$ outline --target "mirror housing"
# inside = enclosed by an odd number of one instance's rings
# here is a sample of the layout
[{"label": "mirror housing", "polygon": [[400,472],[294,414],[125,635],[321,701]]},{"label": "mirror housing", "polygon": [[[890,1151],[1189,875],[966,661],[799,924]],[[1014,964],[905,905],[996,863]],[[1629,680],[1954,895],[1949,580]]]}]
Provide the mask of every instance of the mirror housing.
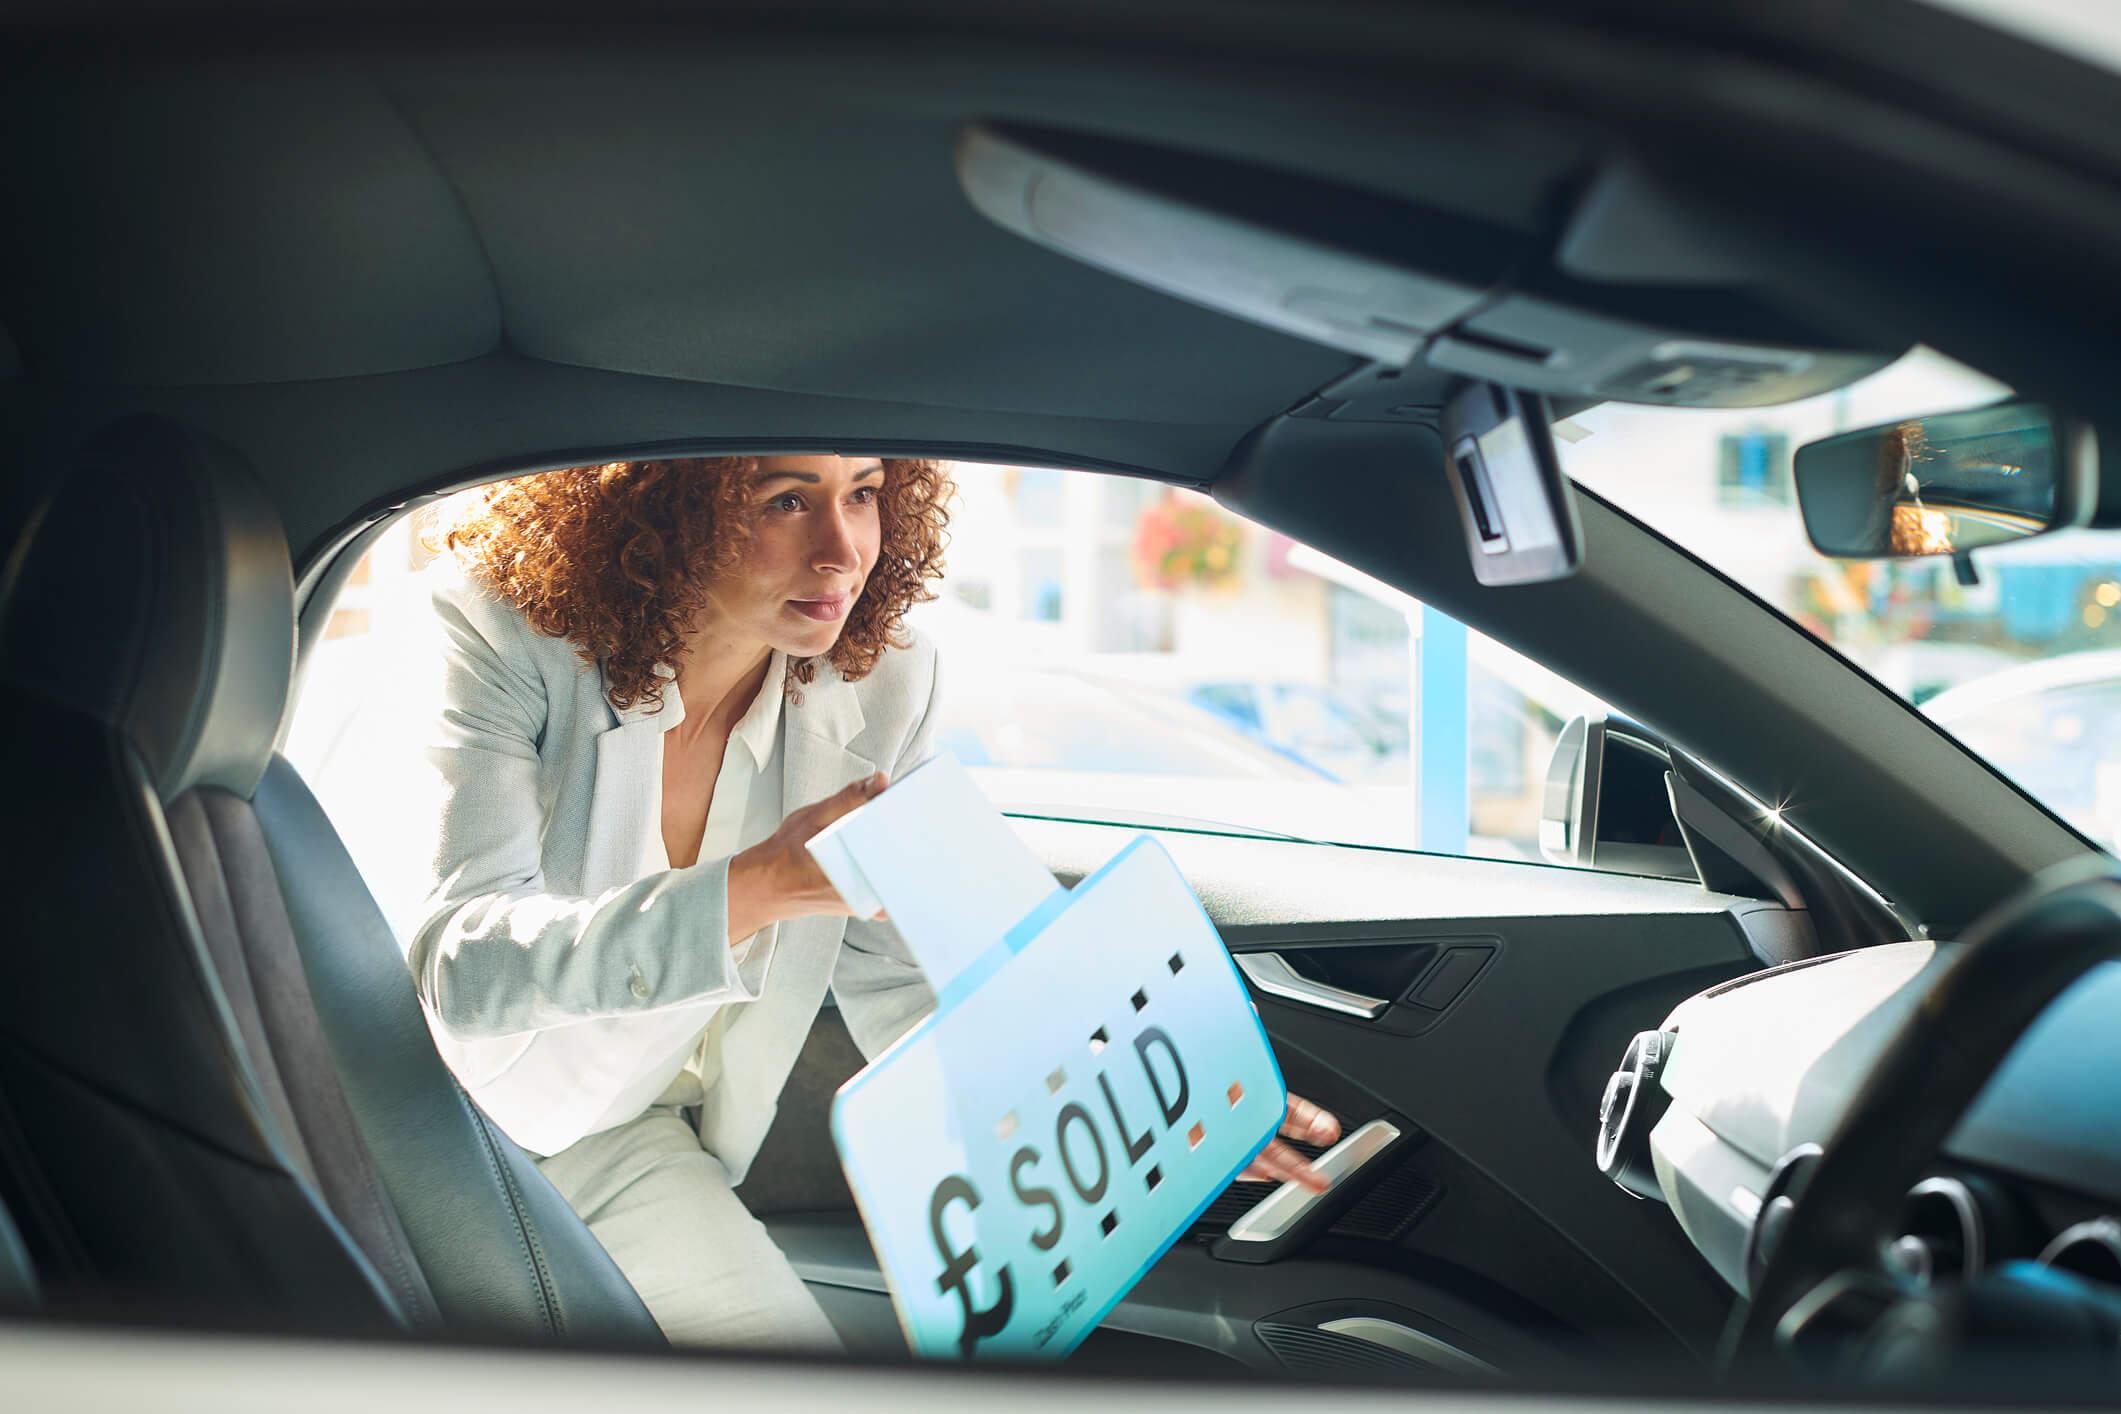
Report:
[{"label": "mirror housing", "polygon": [[1553,414],[1544,396],[1501,385],[1475,382],[1457,389],[1443,408],[1441,425],[1447,476],[1460,516],[1475,577],[1485,586],[1550,582],[1574,575],[1582,560],[1582,536],[1571,486],[1560,467],[1552,437]]},{"label": "mirror housing", "polygon": [[1570,719],[1557,739],[1544,788],[1539,835],[1540,853],[1549,863],[1696,881],[1700,878],[1671,805],[1665,777],[1672,767],[1669,747],[1635,723],[1605,714],[1590,714]]},{"label": "mirror housing", "polygon": [[1903,419],[1818,440],[1797,449],[1792,470],[1808,538],[1822,553],[1839,558],[1910,558],[1967,553],[2088,522],[2096,501],[2098,473],[2096,438],[2089,425],[2057,418],[2042,404],[2006,401],[1979,409]]},{"label": "mirror housing", "polygon": [[1590,868],[1591,843],[1595,840],[1599,784],[1603,765],[1605,720],[1602,714],[1572,717],[1564,726],[1553,747],[1543,792],[1538,841],[1542,856],[1552,864]]}]

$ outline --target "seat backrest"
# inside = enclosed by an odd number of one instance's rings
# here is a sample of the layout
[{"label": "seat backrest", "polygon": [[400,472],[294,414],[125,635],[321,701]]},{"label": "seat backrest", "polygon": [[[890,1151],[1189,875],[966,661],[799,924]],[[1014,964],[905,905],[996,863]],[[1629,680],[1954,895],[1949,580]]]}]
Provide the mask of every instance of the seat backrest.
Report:
[{"label": "seat backrest", "polygon": [[[396,938],[323,811],[291,765],[275,757],[255,794],[253,818],[279,877],[324,1036],[340,1058],[345,1093],[355,1113],[388,1118],[362,1126],[388,1190],[443,1308],[457,1324],[509,1330],[541,1330],[572,1343],[622,1344],[655,1334],[652,1319],[596,1239],[524,1152],[476,1108],[436,1053]],[[456,1182],[436,1182],[442,1173],[458,1173]]]},{"label": "seat backrest", "polygon": [[15,1224],[4,1206],[0,1206],[0,1314],[20,1313],[35,1309],[40,1299],[34,1270]]},{"label": "seat backrest", "polygon": [[[53,1311],[317,1329],[393,1329],[403,1322],[378,1277],[290,1155],[240,1041],[181,872],[161,800],[221,771],[228,757],[220,732],[206,723],[218,682],[231,720],[261,694],[214,671],[200,574],[171,584],[172,541],[199,540],[211,506],[185,508],[193,527],[172,523],[169,499],[147,477],[111,476],[94,460],[34,517],[0,579],[1,836],[12,877],[7,979],[0,987],[0,1190],[21,1228]],[[291,633],[291,621],[243,624],[233,611],[219,621],[248,636]]]},{"label": "seat backrest", "polygon": [[22,877],[33,904],[16,948],[32,985],[0,992],[0,1138],[14,1130],[4,1177],[48,1285],[134,1311],[329,1329],[392,1324],[630,1345],[660,1344],[653,1320],[594,1238],[526,1157],[477,1113],[434,1052],[397,945],[327,821],[291,770],[271,756],[293,673],[293,593],[286,544],[268,501],[234,457],[166,420],[135,418],[106,432],[27,532],[0,587],[0,669],[7,681],[5,753],[36,788],[0,803],[0,813],[39,836]]}]

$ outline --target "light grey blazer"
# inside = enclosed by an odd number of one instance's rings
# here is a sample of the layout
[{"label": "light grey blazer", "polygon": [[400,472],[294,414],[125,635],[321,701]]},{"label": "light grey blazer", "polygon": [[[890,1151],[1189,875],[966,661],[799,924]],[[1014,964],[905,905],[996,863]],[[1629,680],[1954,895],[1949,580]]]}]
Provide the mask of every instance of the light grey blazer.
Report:
[{"label": "light grey blazer", "polygon": [[[536,633],[513,607],[452,567],[441,567],[434,591],[438,704],[425,757],[438,805],[407,828],[433,827],[433,869],[407,954],[438,1045],[463,1084],[504,1130],[532,1152],[551,1155],[573,1143],[638,1094],[643,1109],[683,1065],[718,1008],[735,1005],[719,1040],[720,1067],[701,1109],[701,1140],[740,1182],[775,1115],[778,1096],[829,985],[863,1053],[874,1056],[933,1008],[933,993],[890,924],[810,915],[758,936],[739,969],[727,938],[727,858],[660,871],[659,799],[666,715],[609,706],[604,675],[565,641]],[[815,801],[880,768],[896,779],[930,754],[938,676],[934,646],[918,637],[852,684],[824,663],[799,700],[783,704],[783,812]]]}]

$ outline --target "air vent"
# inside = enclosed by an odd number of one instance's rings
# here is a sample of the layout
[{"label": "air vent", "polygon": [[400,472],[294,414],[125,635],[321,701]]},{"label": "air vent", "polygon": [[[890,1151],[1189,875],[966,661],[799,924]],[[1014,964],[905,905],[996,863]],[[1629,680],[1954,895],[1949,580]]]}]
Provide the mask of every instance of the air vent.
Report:
[{"label": "air vent", "polygon": [[2121,1222],[2111,1217],[2102,1217],[2074,1225],[2060,1233],[2041,1253],[2038,1259],[2041,1264],[2105,1284],[2121,1286]]},{"label": "air vent", "polygon": [[1412,1374],[1429,1372],[1434,1368],[1427,1363],[1368,1341],[1323,1330],[1314,1326],[1259,1322],[1254,1327],[1256,1334],[1287,1370],[1296,1375],[1331,1378],[1370,1373]]},{"label": "air vent", "polygon": [[1776,1163],[1760,1196],[1760,1206],[1748,1233],[1743,1259],[1747,1293],[1755,1292],[1772,1261],[1781,1238],[1824,1153],[1820,1145],[1808,1142],[1795,1146]]},{"label": "air vent", "polygon": [[1977,1275],[1985,1266],[1987,1242],[1986,1223],[1980,1202],[1967,1184],[1955,1178],[1937,1177],[1919,1183],[1909,1191],[1904,1232],[1889,1247],[1890,1260],[1911,1280],[1922,1285],[1967,1278]]},{"label": "air vent", "polygon": [[1388,1243],[1397,1241],[1434,1207],[1444,1189],[1411,1162],[1405,1162],[1367,1194],[1329,1229],[1330,1234],[1354,1239]]}]

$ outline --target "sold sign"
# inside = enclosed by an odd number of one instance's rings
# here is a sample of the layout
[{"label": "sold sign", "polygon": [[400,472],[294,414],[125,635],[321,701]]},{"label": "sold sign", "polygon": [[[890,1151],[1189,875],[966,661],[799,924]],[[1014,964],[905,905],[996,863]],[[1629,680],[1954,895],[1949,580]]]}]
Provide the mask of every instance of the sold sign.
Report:
[{"label": "sold sign", "polygon": [[[1055,891],[941,987],[936,1013],[843,1087],[833,1106],[833,1137],[913,1351],[948,1358],[1060,1356],[1073,1349],[1275,1134],[1285,1114],[1286,1090],[1254,1008],[1212,924],[1161,845],[1144,836],[1071,891]],[[873,866],[868,880],[905,927],[893,889]]]}]

